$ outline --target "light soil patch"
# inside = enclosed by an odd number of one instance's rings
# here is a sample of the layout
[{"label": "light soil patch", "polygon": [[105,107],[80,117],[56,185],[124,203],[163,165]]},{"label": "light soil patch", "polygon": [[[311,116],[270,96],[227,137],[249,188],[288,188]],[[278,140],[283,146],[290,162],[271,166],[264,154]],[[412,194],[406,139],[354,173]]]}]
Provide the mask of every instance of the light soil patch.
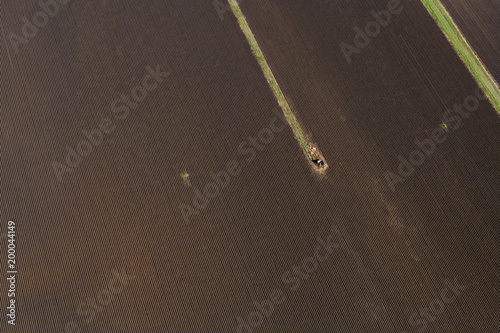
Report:
[{"label": "light soil patch", "polygon": [[488,71],[472,48],[467,41],[445,8],[439,0],[421,0],[428,11],[437,23],[459,55],[488,97],[495,108],[500,114],[500,90],[498,84]]}]

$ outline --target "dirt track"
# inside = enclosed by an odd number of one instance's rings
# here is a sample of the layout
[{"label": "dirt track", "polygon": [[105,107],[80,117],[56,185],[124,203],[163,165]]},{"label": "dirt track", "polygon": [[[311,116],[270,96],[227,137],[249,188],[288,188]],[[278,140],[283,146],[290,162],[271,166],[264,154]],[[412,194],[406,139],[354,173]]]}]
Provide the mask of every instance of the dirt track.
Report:
[{"label": "dirt track", "polygon": [[[393,194],[384,182],[384,171],[397,169],[397,155],[408,155],[414,148],[413,139],[426,137],[440,122],[443,111],[475,91],[474,81],[418,1],[409,6],[348,66],[338,48],[340,41],[352,42],[352,27],[369,19],[369,11],[381,7],[371,0],[360,6],[345,1],[329,6],[330,1],[281,1],[245,0],[241,5],[293,109],[331,164],[327,179],[314,176],[289,128],[280,133],[248,164],[238,152],[238,145],[269,125],[276,104],[233,16],[226,12],[222,23],[211,2],[193,0],[139,4],[131,0],[123,3],[74,2],[67,6],[13,57],[13,71],[5,60],[6,50],[2,42],[1,81],[1,224],[12,218],[18,225],[18,326],[7,326],[6,332],[62,332],[68,321],[75,321],[84,332],[235,332],[239,316],[246,318],[274,289],[283,288],[282,274],[312,254],[319,238],[330,234],[341,246],[271,314],[255,332],[416,332],[407,317],[439,296],[445,280],[457,278],[469,287],[428,326],[427,332],[494,331],[498,293],[498,250],[500,135],[500,117],[485,103]],[[184,185],[180,174],[187,169],[193,187],[200,188],[211,181],[209,173],[224,170],[229,160],[239,161],[243,171],[186,226],[178,205],[191,203],[195,190]],[[104,116],[116,120],[116,130],[59,183],[50,164],[64,159],[67,144],[73,147],[83,138],[81,131],[93,129]],[[149,65],[171,73],[124,121],[117,120],[109,105],[142,81]],[[114,270],[123,268],[136,276],[91,322],[85,322],[76,307],[105,288]],[[19,32],[21,18],[39,10],[36,4],[2,3],[2,26],[5,31]]]},{"label": "dirt track", "polygon": [[500,56],[500,4],[494,0],[441,0],[457,25],[493,76],[497,82],[500,82],[500,65],[497,60]]}]

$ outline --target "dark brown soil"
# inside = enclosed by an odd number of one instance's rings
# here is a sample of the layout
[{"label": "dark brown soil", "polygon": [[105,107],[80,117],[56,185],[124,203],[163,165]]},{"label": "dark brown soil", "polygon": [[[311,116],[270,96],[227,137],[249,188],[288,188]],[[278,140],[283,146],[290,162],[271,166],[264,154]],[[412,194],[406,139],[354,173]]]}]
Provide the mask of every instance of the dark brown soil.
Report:
[{"label": "dark brown soil", "polygon": [[[12,70],[6,58],[5,44],[1,43],[1,229],[10,218],[18,224],[17,326],[4,325],[7,332],[64,332],[65,324],[74,320],[83,332],[235,332],[239,316],[246,318],[275,289],[286,290],[287,299],[253,332],[413,332],[419,327],[408,324],[408,317],[440,296],[445,280],[457,278],[469,288],[427,327],[427,332],[492,331],[497,322],[498,272],[499,171],[500,118],[485,102],[418,170],[392,193],[384,182],[383,172],[397,169],[397,155],[407,156],[414,149],[413,140],[426,138],[441,122],[442,112],[475,91],[474,81],[419,2],[405,2],[405,11],[348,66],[339,50],[340,41],[352,42],[353,28],[369,19],[369,10],[382,8],[376,1],[284,1],[244,0],[241,5],[289,101],[330,165],[325,178],[314,174],[289,128],[280,133],[248,164],[238,152],[238,145],[269,125],[276,103],[234,17],[227,12],[222,23],[210,1],[71,2],[14,56]],[[64,159],[67,145],[73,147],[84,138],[80,132],[94,128],[104,116],[114,120],[117,128],[60,183],[50,164]],[[211,181],[210,173],[224,170],[228,161],[239,160],[243,173],[230,179],[230,184],[186,225],[178,205],[191,203],[195,191]],[[124,120],[117,119],[110,109],[111,102],[142,82],[146,66],[158,66],[171,74]],[[312,255],[318,238],[331,234],[340,247],[292,293],[281,281],[282,274]],[[76,308],[106,288],[115,268],[137,276],[87,324]],[[1,2],[3,31],[20,33],[22,16],[30,17],[39,9],[37,3]],[[187,171],[192,187],[184,186],[180,173]],[[2,284],[0,294],[7,295],[7,284]],[[1,300],[2,309],[7,307],[5,296]]]},{"label": "dark brown soil", "polygon": [[[432,130],[440,126],[443,113],[473,93],[476,87],[475,82],[420,2],[404,1],[404,11],[347,65],[339,46],[341,42],[352,43],[355,26],[362,27],[371,20],[370,10],[382,10],[386,3],[375,1],[274,1],[257,0],[242,2],[242,8],[281,87],[305,128],[310,131],[330,166],[329,179],[320,185],[326,199],[343,190],[342,185],[355,192],[360,203],[339,210],[336,220],[350,220],[344,225],[353,242],[350,246],[364,264],[366,284],[357,297],[369,301],[377,310],[372,314],[359,303],[355,308],[367,317],[360,316],[345,326],[354,331],[363,331],[363,326],[373,322],[373,331],[388,332],[403,330],[414,331],[421,327],[408,325],[408,316],[435,298],[445,276],[462,277],[475,288],[459,303],[448,306],[445,313],[433,323],[429,330],[443,332],[470,331],[493,331],[496,324],[497,275],[500,174],[496,165],[500,165],[500,117],[487,101],[451,135],[421,167],[392,193],[384,180],[384,171],[397,172],[398,154],[407,157],[416,147],[413,140],[429,138]],[[324,306],[322,311],[317,311],[313,321],[325,331],[342,328],[341,322],[352,309],[353,303],[346,302],[335,307]],[[342,289],[325,281],[320,287],[332,291]],[[347,281],[349,277],[332,269],[330,274],[339,274]],[[325,317],[332,319],[335,324],[324,321]],[[285,314],[275,321],[287,319]]]}]

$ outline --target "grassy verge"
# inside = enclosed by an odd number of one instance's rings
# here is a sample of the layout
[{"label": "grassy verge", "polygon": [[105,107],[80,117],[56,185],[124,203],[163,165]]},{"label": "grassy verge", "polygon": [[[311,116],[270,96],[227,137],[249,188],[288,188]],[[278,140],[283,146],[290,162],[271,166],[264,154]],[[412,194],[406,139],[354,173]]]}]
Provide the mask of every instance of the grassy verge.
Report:
[{"label": "grassy verge", "polygon": [[237,0],[228,0],[229,3],[248,42],[263,72],[265,77],[273,92],[287,120],[291,127],[296,138],[299,142],[308,157],[311,158],[309,148],[310,147],[296,118],[286,100],[258,44],[240,8]]},{"label": "grassy verge", "polygon": [[500,114],[500,91],[496,82],[484,66],[478,57],[467,42],[445,8],[439,0],[421,0],[428,11],[440,27],[448,39],[477,81],[496,109]]}]

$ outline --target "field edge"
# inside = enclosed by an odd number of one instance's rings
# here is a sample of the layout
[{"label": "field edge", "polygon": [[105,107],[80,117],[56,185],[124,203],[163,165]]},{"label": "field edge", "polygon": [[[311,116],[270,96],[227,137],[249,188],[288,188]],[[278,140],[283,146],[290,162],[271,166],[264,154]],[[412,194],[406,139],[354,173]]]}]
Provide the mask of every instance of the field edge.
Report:
[{"label": "field edge", "polygon": [[497,83],[463,35],[442,3],[438,0],[421,0],[426,9],[436,22],[448,40],[467,67],[469,71],[484,91],[499,114],[500,114],[500,90]]},{"label": "field edge", "polygon": [[[246,19],[238,3],[238,0],[227,0],[235,16],[242,31],[245,36],[256,59],[259,64],[264,75],[279,104],[297,140],[300,144],[305,154],[310,161],[318,159],[324,160],[324,158],[317,147],[310,142],[306,137],[295,115],[291,109],[268,64],[253,33],[252,32]],[[326,161],[321,169],[327,169]]]}]

